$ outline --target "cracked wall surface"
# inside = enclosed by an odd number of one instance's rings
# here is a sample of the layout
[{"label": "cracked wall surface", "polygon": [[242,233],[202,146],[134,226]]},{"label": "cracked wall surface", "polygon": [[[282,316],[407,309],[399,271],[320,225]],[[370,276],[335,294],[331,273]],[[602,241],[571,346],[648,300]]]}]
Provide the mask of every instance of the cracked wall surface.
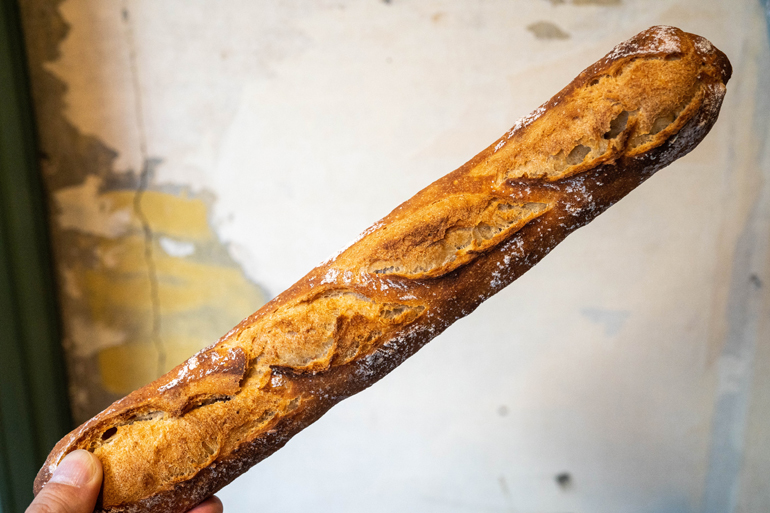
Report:
[{"label": "cracked wall surface", "polygon": [[210,210],[216,196],[203,188],[156,179],[157,169],[163,165],[163,158],[149,156],[141,113],[141,94],[127,8],[117,9],[115,22],[124,37],[104,44],[88,29],[106,22],[85,6],[72,6],[69,19],[59,11],[58,2],[25,2],[23,6],[36,111],[38,118],[42,167],[47,188],[60,295],[73,413],[78,422],[84,421],[116,399],[158,377],[217,338],[265,302],[262,289],[247,277],[212,228]]},{"label": "cracked wall surface", "polygon": [[[769,195],[770,46],[764,17],[767,1],[673,0],[645,3],[630,0],[344,1],[22,0],[43,167],[49,200],[73,400],[79,421],[216,339],[270,295],[278,293],[422,187],[466,161],[618,43],[652,24],[670,24],[703,35],[728,54],[735,70],[718,123],[703,144],[567,240],[537,267],[418,353],[383,382],[346,401],[223,492],[226,508],[236,511],[267,503],[283,511],[572,511],[648,513],[770,510],[768,428],[770,415]],[[417,272],[403,262],[372,262],[381,272]]]}]

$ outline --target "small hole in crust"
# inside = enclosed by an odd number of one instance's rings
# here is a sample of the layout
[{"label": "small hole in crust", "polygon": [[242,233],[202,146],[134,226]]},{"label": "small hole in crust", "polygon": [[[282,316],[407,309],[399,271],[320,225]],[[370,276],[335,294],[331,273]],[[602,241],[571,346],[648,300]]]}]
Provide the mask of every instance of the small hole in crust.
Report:
[{"label": "small hole in crust", "polygon": [[659,133],[665,129],[674,122],[675,118],[676,117],[672,114],[669,115],[661,116],[654,121],[651,129],[650,134],[654,135]]},{"label": "small hole in crust", "polygon": [[602,75],[595,78],[589,82],[588,86],[591,87],[598,85],[602,79],[608,76],[609,75]]},{"label": "small hole in crust", "polygon": [[585,159],[586,156],[590,153],[591,149],[590,147],[580,144],[579,144],[567,155],[566,162],[569,165],[576,165],[582,163]]},{"label": "small hole in crust", "polygon": [[382,317],[390,320],[394,319],[402,314],[410,308],[405,305],[388,305],[382,309]]},{"label": "small hole in crust", "polygon": [[286,412],[290,412],[296,409],[299,405],[300,399],[299,397],[294,397],[289,403],[286,408]]},{"label": "small hole in crust", "polygon": [[101,437],[103,441],[107,441],[117,433],[117,428],[115,427],[111,427],[104,432]]},{"label": "small hole in crust", "polygon": [[218,445],[215,441],[203,440],[201,444],[203,451],[206,460],[212,455],[218,451]]},{"label": "small hole in crust", "polygon": [[624,110],[619,113],[610,123],[610,130],[603,135],[604,139],[611,139],[615,138],[623,132],[626,128],[629,117],[629,112]]}]

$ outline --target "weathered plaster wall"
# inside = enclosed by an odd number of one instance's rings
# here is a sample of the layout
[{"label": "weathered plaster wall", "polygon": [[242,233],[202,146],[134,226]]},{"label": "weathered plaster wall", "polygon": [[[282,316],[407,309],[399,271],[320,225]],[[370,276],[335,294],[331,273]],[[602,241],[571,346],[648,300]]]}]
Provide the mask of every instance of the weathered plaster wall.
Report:
[{"label": "weathered plaster wall", "polygon": [[735,71],[719,123],[698,150],[670,167],[566,242],[536,268],[364,394],[351,398],[223,492],[228,510],[420,511],[751,512],[769,508],[770,342],[770,189],[770,49],[763,5],[756,0],[550,0],[306,2],[22,0],[57,251],[74,400],[81,418],[215,339],[262,301],[259,284],[273,296],[416,190],[463,163],[620,41],[653,24],[672,24],[708,37],[731,57]]},{"label": "weathered plaster wall", "polygon": [[[169,181],[160,184],[154,177],[164,160],[148,152],[131,30],[126,12],[115,5],[115,23],[111,26],[89,9],[59,12],[57,3],[23,2],[31,71],[40,135],[41,161],[49,196],[67,355],[74,415],[82,422],[116,399],[162,374],[217,338],[264,302],[262,290],[245,275],[211,226],[210,208],[215,198],[207,189]],[[111,39],[116,33],[125,37],[116,42]]]}]

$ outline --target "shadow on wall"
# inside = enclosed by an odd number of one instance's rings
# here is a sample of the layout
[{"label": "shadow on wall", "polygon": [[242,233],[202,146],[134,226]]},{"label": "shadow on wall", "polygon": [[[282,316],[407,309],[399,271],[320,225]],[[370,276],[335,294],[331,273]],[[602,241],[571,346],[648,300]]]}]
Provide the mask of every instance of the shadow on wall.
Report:
[{"label": "shadow on wall", "polygon": [[768,28],[768,34],[770,34],[770,0],[760,0],[763,4],[765,7],[766,16],[767,20]]}]

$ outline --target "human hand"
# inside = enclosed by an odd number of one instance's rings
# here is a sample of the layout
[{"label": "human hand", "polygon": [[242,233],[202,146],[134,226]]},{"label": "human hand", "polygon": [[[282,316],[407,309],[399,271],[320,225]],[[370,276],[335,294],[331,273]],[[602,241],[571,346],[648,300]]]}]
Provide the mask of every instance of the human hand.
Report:
[{"label": "human hand", "polygon": [[[27,509],[25,513],[89,513],[93,512],[100,490],[103,476],[101,462],[90,452],[83,450],[76,450],[66,456],[58,466],[50,480],[40,492]],[[220,500],[214,496],[192,509],[189,513],[223,513],[223,506]]]}]

